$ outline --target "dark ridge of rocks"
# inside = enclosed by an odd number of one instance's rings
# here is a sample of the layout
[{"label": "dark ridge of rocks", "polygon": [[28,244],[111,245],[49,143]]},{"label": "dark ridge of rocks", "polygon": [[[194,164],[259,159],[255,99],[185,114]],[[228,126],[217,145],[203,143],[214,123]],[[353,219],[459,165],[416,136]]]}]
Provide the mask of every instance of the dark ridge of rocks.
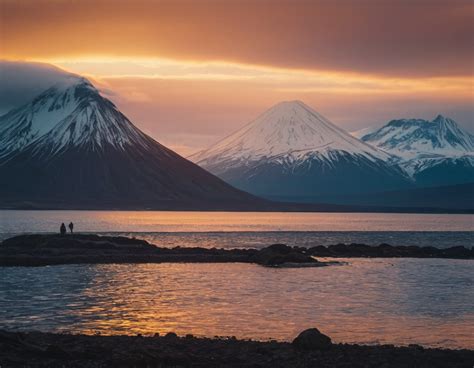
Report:
[{"label": "dark ridge of rocks", "polygon": [[278,368],[282,367],[303,368],[309,367],[332,368],[403,368],[417,367],[422,368],[471,368],[474,361],[474,351],[424,348],[420,346],[396,347],[392,345],[379,345],[371,346],[351,344],[324,344],[322,348],[313,345],[314,331],[310,332],[310,346],[306,345],[304,349],[287,342],[240,340],[233,338],[198,338],[190,336],[180,337],[173,335],[147,337],[141,336],[96,336],[56,334],[33,332],[14,332],[0,331],[0,364],[2,368],[26,367],[37,368],[41,367],[82,368],[117,367],[197,367],[201,368],[224,367],[235,368],[262,367]]},{"label": "dark ridge of rocks", "polygon": [[169,248],[161,248],[142,240],[123,237],[113,237],[83,234],[55,235],[36,234],[34,235],[22,235],[7,239],[0,244],[0,266],[37,266],[67,264],[142,263],[182,262],[203,263],[221,263],[236,262],[253,263],[265,266],[283,267],[310,266],[324,266],[335,262],[320,262],[298,249],[283,245],[274,245],[260,250],[254,249],[211,249],[194,247],[190,248],[181,247]]},{"label": "dark ridge of rocks", "polygon": [[357,243],[345,244],[339,244],[324,246],[318,246],[307,249],[307,253],[314,256],[323,257],[347,258],[354,257],[392,258],[400,258],[404,257],[415,258],[440,258],[463,259],[474,259],[474,248],[470,249],[462,246],[456,246],[444,249],[432,247],[406,246],[394,246],[384,243],[377,246],[371,246]]},{"label": "dark ridge of rocks", "polygon": [[51,248],[66,249],[127,249],[143,249],[150,250],[157,247],[144,240],[119,236],[114,237],[108,236],[101,236],[93,234],[76,234],[58,235],[33,234],[29,235],[22,235],[13,237],[5,240],[1,243],[2,247],[22,248],[31,249]]},{"label": "dark ridge of rocks", "polygon": [[386,258],[401,257],[432,258],[474,259],[474,248],[454,247],[446,249],[440,249],[432,247],[402,246],[392,246],[384,243],[378,246],[370,246],[362,244],[340,244],[308,248],[300,247],[292,247],[282,244],[274,244],[262,249],[225,249],[193,247],[189,248],[184,247],[164,248],[158,247],[143,240],[124,237],[101,236],[90,234],[70,234],[63,236],[55,234],[34,234],[17,236],[3,241],[0,245],[0,266],[39,266],[65,264],[99,264],[122,263],[153,263],[176,262],[199,263],[226,263],[233,262],[252,263],[272,267],[315,267],[331,265],[339,262],[321,262],[313,257],[326,257],[339,258],[362,257]]}]

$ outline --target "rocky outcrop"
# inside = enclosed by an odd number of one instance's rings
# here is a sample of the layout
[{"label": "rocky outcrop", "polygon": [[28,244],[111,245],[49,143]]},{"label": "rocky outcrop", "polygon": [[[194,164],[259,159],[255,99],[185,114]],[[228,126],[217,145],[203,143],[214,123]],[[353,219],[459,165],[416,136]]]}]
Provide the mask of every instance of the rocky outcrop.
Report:
[{"label": "rocky outcrop", "polygon": [[199,263],[220,263],[235,262],[252,263],[270,267],[317,267],[340,263],[335,261],[321,261],[314,257],[322,257],[346,258],[353,257],[400,257],[435,258],[474,259],[474,250],[461,247],[454,247],[446,249],[440,249],[432,247],[400,246],[392,246],[385,244],[375,247],[362,244],[341,244],[308,248],[300,247],[292,247],[282,244],[274,244],[262,249],[226,249],[191,247],[162,248],[139,239],[120,237],[100,236],[92,234],[68,234],[63,236],[55,234],[35,234],[19,236],[4,240],[0,245],[0,266],[40,266],[62,264],[96,264],[119,263],[153,263],[176,262]]},{"label": "rocky outcrop", "polygon": [[0,331],[0,363],[4,368],[17,367],[59,367],[63,368],[76,367],[90,368],[107,367],[223,367],[238,368],[260,367],[281,368],[285,367],[356,368],[373,368],[377,367],[396,368],[416,367],[421,368],[452,368],[471,367],[474,360],[474,351],[467,350],[426,349],[420,346],[396,347],[392,345],[377,345],[369,346],[350,344],[333,344],[324,349],[314,348],[315,341],[322,337],[311,329],[304,332],[311,348],[301,349],[293,343],[270,341],[264,342],[232,338],[213,338],[180,337],[175,334],[162,336],[158,334],[152,337],[139,336],[95,336],[52,334],[36,332],[14,332]]},{"label": "rocky outcrop", "polygon": [[215,263],[236,262],[253,263],[265,266],[288,267],[303,266],[323,266],[331,264],[317,261],[303,250],[282,245],[274,245],[260,250],[254,249],[211,249],[195,247],[191,248],[180,247],[170,248],[160,248],[143,240],[121,237],[100,236],[91,234],[68,234],[63,236],[55,234],[35,234],[18,236],[5,240],[0,246],[0,266],[39,266],[61,264],[74,264],[87,263],[92,264],[115,263],[157,263],[172,262]]},{"label": "rocky outcrop", "polygon": [[256,263],[268,266],[282,266],[290,264],[301,264],[305,263],[315,265],[319,263],[316,259],[311,257],[310,255],[306,254],[305,250],[290,247],[286,245],[282,244],[275,244],[268,247],[262,249],[255,253],[255,254],[252,258]]},{"label": "rocky outcrop", "polygon": [[327,336],[323,334],[316,328],[311,328],[301,332],[293,341],[292,343],[295,348],[302,350],[322,350],[330,348],[332,344],[331,339]]}]

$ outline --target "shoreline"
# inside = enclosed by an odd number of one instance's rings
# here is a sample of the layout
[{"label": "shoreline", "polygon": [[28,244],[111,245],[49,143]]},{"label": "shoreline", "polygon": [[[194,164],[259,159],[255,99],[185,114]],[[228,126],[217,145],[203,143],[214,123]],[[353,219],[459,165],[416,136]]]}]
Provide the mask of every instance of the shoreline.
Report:
[{"label": "shoreline", "polygon": [[387,345],[367,345],[332,343],[330,338],[315,329],[303,331],[293,342],[242,340],[231,337],[226,338],[220,337],[210,338],[187,335],[180,337],[171,332],[163,336],[157,335],[148,337],[123,335],[115,336],[61,334],[37,332],[16,332],[0,330],[0,366],[5,367],[84,367],[88,368],[103,367],[287,367],[425,367],[471,367],[474,360],[474,350],[462,349],[425,348],[418,345],[401,346]]},{"label": "shoreline", "polygon": [[[116,236],[102,236],[91,234],[68,234],[63,236],[56,234],[32,234],[12,237],[0,243],[0,267],[30,266],[34,267],[65,264],[158,263],[250,263],[268,267],[321,267],[341,264],[336,258],[433,258],[474,260],[474,248],[469,249],[462,246],[440,249],[433,247],[403,246],[392,246],[388,244],[373,246],[362,244],[339,244],[307,248],[295,246],[291,247],[284,244],[274,244],[261,249],[234,249],[186,247],[163,248],[139,239]],[[316,257],[335,259],[331,261],[320,261]]]}]

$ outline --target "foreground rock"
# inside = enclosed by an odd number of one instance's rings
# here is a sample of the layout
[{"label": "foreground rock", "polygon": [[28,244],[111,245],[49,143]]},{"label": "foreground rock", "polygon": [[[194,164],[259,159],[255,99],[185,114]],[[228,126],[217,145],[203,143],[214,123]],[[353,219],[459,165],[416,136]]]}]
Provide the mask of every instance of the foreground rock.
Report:
[{"label": "foreground rock", "polygon": [[282,245],[274,245],[260,250],[254,249],[228,249],[184,248],[180,247],[170,248],[161,248],[142,240],[123,237],[112,237],[84,234],[64,235],[66,236],[37,234],[17,236],[6,240],[0,244],[0,266],[38,266],[64,264],[71,264],[128,263],[152,263],[175,262],[209,263],[224,262],[236,262],[253,263],[266,266],[281,267],[309,266],[314,267],[329,265],[335,262],[319,262],[303,250]]},{"label": "foreground rock", "polygon": [[331,339],[327,336],[323,334],[316,328],[312,328],[306,330],[302,332],[294,339],[292,343],[295,348],[302,350],[322,350],[329,349],[332,345]]},{"label": "foreground rock", "polygon": [[124,237],[97,236],[92,234],[56,235],[35,234],[18,236],[4,240],[0,245],[0,266],[39,266],[63,264],[143,263],[185,262],[192,263],[216,263],[235,262],[252,263],[272,267],[318,267],[339,263],[334,261],[319,261],[313,257],[399,257],[436,258],[474,259],[474,250],[461,247],[454,247],[446,249],[438,249],[433,247],[399,246],[392,246],[385,244],[375,247],[362,244],[340,244],[328,246],[319,246],[311,248],[293,247],[282,244],[275,244],[262,249],[211,249],[195,247],[191,248],[176,247],[172,248],[161,248],[142,240]]},{"label": "foreground rock", "polygon": [[0,331],[0,364],[2,368],[17,367],[82,367],[86,368],[111,367],[260,367],[302,367],[338,368],[343,367],[398,367],[402,368],[417,367],[434,367],[471,368],[474,360],[474,350],[457,350],[425,349],[419,346],[395,347],[391,345],[369,346],[342,344],[333,344],[324,349],[300,349],[289,343],[272,341],[264,342],[238,340],[234,338],[209,339],[205,338],[165,336],[144,337],[140,336],[94,336],[51,334],[35,332],[19,333]]}]

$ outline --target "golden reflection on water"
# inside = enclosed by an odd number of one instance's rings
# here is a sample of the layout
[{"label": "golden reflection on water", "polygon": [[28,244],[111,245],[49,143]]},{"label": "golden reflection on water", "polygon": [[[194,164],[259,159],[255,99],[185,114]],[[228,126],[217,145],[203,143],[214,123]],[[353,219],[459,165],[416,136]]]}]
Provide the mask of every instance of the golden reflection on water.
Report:
[{"label": "golden reflection on water", "polygon": [[2,269],[0,275],[5,282],[0,285],[0,318],[8,327],[94,334],[152,334],[172,331],[183,335],[189,333],[202,336],[233,335],[242,338],[290,340],[305,328],[317,327],[338,342],[411,344],[415,343],[431,346],[474,348],[473,274],[471,261],[449,260],[384,259],[372,260],[348,260],[348,265],[307,269],[270,269],[250,264],[170,264],[58,266],[34,269]]},{"label": "golden reflection on water", "polygon": [[421,214],[353,213],[286,213],[272,212],[268,213],[256,212],[188,212],[142,211],[0,211],[0,232],[6,233],[57,231],[58,223],[73,221],[78,231],[86,231],[90,232],[99,231],[103,232],[118,231],[122,232],[191,231],[472,231],[472,215]]}]

